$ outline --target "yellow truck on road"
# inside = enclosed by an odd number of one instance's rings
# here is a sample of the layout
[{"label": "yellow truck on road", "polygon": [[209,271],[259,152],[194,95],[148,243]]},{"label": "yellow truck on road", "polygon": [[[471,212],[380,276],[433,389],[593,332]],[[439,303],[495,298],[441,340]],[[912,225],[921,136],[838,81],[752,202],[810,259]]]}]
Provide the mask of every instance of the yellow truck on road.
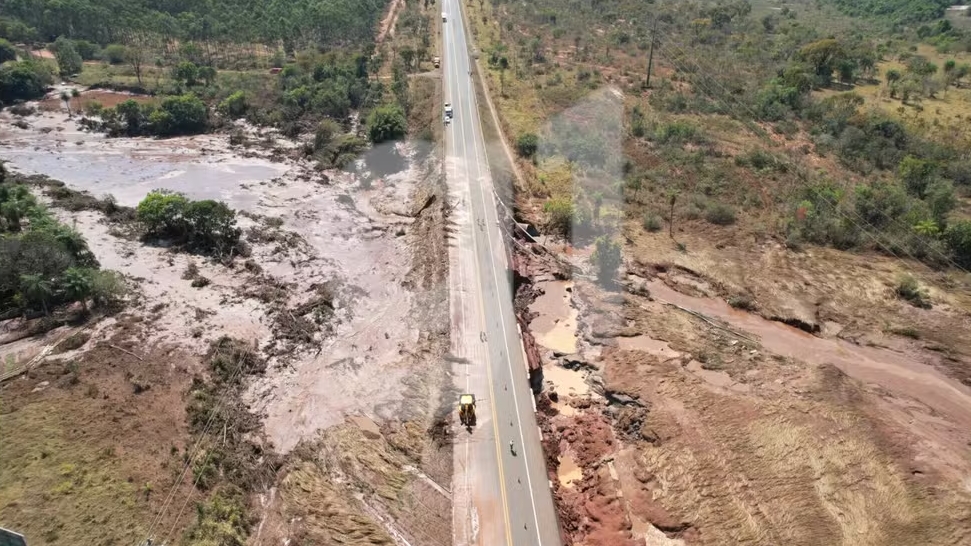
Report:
[{"label": "yellow truck on road", "polygon": [[461,394],[459,400],[459,415],[461,424],[470,430],[475,427],[476,422],[475,405],[475,397],[471,394]]}]

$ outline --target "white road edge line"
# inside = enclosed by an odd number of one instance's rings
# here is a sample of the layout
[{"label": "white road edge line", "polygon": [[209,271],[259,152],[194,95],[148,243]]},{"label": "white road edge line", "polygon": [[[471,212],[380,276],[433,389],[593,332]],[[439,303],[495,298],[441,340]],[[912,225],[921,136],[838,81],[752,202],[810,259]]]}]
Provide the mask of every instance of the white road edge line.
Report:
[{"label": "white road edge line", "polygon": [[[523,453],[523,462],[525,470],[534,520],[534,528],[537,539],[537,546],[542,544],[536,510],[535,499],[533,493],[524,437],[522,431],[522,419],[518,407],[518,399],[514,382],[513,389],[514,407],[519,425],[518,429]],[[507,330],[502,311],[502,301],[498,293],[500,287],[494,261],[490,259],[490,268],[493,274],[496,290],[496,298],[499,305],[499,317],[504,335]],[[485,231],[490,254],[494,258],[494,251],[491,234],[491,222],[487,221],[487,225]],[[474,87],[472,87],[471,100],[466,102],[469,107],[470,119],[477,119],[472,117],[472,111],[471,104],[477,104]],[[484,149],[484,138],[481,134],[481,126],[473,127],[473,140],[478,136]],[[507,357],[506,362],[511,377],[515,377],[512,368],[511,359]],[[480,182],[479,190],[483,203],[483,209],[486,205],[485,196]],[[510,354],[507,336],[503,335],[505,348],[508,356]],[[476,157],[477,166],[481,167],[481,162],[477,152]],[[486,168],[487,175],[491,177],[487,161]],[[469,46],[466,42],[466,51]],[[461,4],[458,8],[461,12]],[[471,59],[470,64],[471,71]]]}]

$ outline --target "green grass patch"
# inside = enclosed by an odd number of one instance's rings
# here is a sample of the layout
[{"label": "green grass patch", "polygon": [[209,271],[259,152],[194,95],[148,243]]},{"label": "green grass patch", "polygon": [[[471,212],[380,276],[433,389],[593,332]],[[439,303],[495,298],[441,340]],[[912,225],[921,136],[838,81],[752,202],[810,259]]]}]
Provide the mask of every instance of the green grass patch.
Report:
[{"label": "green grass patch", "polygon": [[56,405],[48,403],[33,403],[3,414],[1,430],[4,438],[3,456],[0,460],[0,507],[5,527],[12,528],[41,543],[79,544],[134,543],[140,539],[141,525],[147,516],[149,509],[138,483],[128,481],[130,474],[125,469],[125,461],[112,450],[100,448],[100,442],[79,438],[75,429],[86,427],[85,423],[77,423],[77,414],[60,412]]}]

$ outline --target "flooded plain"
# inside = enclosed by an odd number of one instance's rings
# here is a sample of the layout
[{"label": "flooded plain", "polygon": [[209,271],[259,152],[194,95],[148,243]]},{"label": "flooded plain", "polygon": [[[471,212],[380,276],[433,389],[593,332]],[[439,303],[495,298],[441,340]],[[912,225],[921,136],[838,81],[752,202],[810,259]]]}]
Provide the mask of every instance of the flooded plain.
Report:
[{"label": "flooded plain", "polygon": [[[38,115],[16,118],[7,112],[0,113],[0,156],[14,171],[48,176],[99,197],[112,195],[120,205],[135,206],[153,188],[181,192],[193,199],[217,199],[242,212],[282,219],[281,229],[298,234],[304,243],[291,248],[255,244],[253,259],[265,273],[292,287],[290,298],[297,305],[313,296],[311,287],[330,282],[338,286],[332,334],[320,337],[316,352],[275,358],[276,371],[252,389],[253,404],[265,413],[267,430],[279,450],[286,451],[318,429],[343,422],[346,415],[359,414],[377,418],[395,413],[407,370],[396,365],[418,342],[418,330],[412,319],[416,299],[405,285],[413,250],[403,235],[414,220],[410,199],[430,150],[400,143],[372,148],[346,171],[318,172],[312,162],[285,156],[300,144],[244,125],[239,128],[262,144],[246,149],[230,147],[227,135],[216,134],[166,139],[112,138],[85,131],[62,112],[41,110]],[[238,296],[244,282],[238,271],[113,236],[96,213],[56,211],[63,220],[77,227],[104,265],[141,280],[144,308],[163,306],[151,343],[184,343],[202,348],[209,337],[224,333],[267,344],[274,338],[266,304]],[[192,288],[182,275],[191,260],[213,284],[203,289]],[[257,222],[242,216],[238,220],[244,231]],[[12,125],[16,119],[27,121],[27,129]]]}]

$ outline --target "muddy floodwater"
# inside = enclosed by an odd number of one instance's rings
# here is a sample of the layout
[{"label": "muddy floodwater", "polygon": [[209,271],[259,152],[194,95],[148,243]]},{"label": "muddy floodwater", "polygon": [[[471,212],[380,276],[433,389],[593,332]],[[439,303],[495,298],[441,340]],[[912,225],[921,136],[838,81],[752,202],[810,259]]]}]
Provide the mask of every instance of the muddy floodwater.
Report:
[{"label": "muddy floodwater", "polygon": [[[15,116],[0,111],[0,158],[17,172],[46,175],[97,196],[112,195],[120,204],[134,206],[150,191],[158,188],[181,192],[194,199],[218,199],[238,210],[283,219],[282,229],[299,234],[307,244],[296,251],[255,256],[264,271],[293,286],[293,298],[300,298],[316,284],[333,281],[341,287],[333,334],[320,341],[319,351],[276,362],[276,371],[253,388],[254,403],[266,416],[267,432],[283,452],[321,428],[343,422],[345,416],[358,414],[376,418],[396,414],[406,370],[395,365],[416,346],[419,333],[414,325],[415,299],[403,280],[411,265],[411,250],[402,234],[413,221],[410,201],[425,150],[399,143],[373,148],[345,171],[318,173],[311,162],[297,159],[270,160],[270,146],[286,153],[299,145],[271,133],[257,136],[255,128],[240,126],[253,141],[270,140],[268,147],[231,148],[224,134],[163,139],[109,137],[84,131],[63,113],[46,111],[22,119],[30,126],[25,129],[14,126]],[[256,300],[235,297],[239,282],[212,268],[204,269],[214,284],[199,291],[180,278],[188,258],[170,256],[160,249],[114,238],[93,212],[65,216],[84,234],[102,263],[134,278],[142,278],[146,298],[175,308],[158,320],[156,341],[193,343],[192,328],[202,326],[208,333],[238,335],[262,344],[273,338],[266,308]],[[244,230],[255,222],[242,216],[238,219]],[[190,321],[192,307],[203,320]]]},{"label": "muddy floodwater", "polygon": [[545,292],[530,305],[529,311],[538,314],[531,322],[529,326],[539,344],[547,349],[563,354],[574,354],[577,349],[577,325],[578,311],[572,307],[570,300],[570,290],[572,290],[572,283],[568,281],[549,281],[539,283],[538,287]]}]

